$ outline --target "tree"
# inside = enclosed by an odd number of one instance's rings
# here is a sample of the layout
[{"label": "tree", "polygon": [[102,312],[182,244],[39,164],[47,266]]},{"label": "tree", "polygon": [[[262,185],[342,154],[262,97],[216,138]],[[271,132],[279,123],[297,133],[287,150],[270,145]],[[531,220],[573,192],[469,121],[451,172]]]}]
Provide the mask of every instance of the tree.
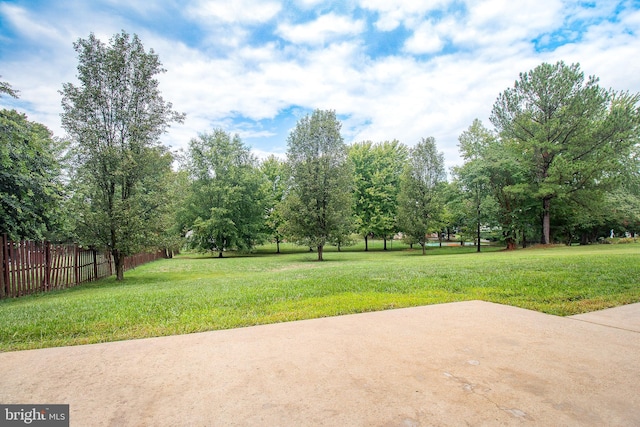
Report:
[{"label": "tree", "polygon": [[376,158],[371,140],[353,144],[350,148],[348,155],[354,167],[354,225],[358,233],[363,236],[365,243],[365,251],[368,251],[368,242],[369,236],[373,234],[373,219],[376,207],[372,195],[376,190],[372,187],[373,173],[375,168]]},{"label": "tree", "polygon": [[58,230],[60,222],[59,210],[63,194],[63,185],[61,181],[61,158],[64,147],[63,143],[54,139],[51,132],[42,124],[29,121],[25,115],[12,110],[2,109],[0,113],[0,234],[6,233],[11,240],[52,238]]},{"label": "tree", "polygon": [[538,215],[538,211],[534,208],[538,205],[531,195],[527,171],[519,161],[509,141],[505,141],[501,139],[484,140],[489,143],[483,149],[481,171],[486,175],[492,196],[498,206],[498,222],[501,226],[503,238],[509,250],[516,249],[520,235],[524,247],[530,231]]},{"label": "tree", "polygon": [[419,243],[422,247],[423,254],[425,254],[428,233],[440,230],[441,215],[443,208],[443,200],[441,196],[442,184],[446,182],[446,173],[444,167],[444,153],[438,152],[434,137],[428,138],[422,138],[418,144],[410,150],[408,163],[402,178],[399,196],[399,213],[401,229],[410,241]]},{"label": "tree", "polygon": [[385,251],[387,238],[391,236],[397,232],[397,200],[400,179],[407,154],[407,150],[405,146],[395,140],[375,144],[369,141],[353,144],[349,151],[349,157],[354,166],[354,210],[356,227],[365,240],[365,251],[368,251],[368,238],[371,234],[383,237]]},{"label": "tree", "polygon": [[315,110],[312,115],[307,115],[298,121],[295,128],[289,135],[287,157],[291,173],[291,185],[284,198],[284,209],[286,221],[283,227],[284,234],[301,244],[311,247],[317,247],[318,260],[323,261],[323,248],[327,242],[338,240],[338,234],[347,230],[352,217],[352,199],[353,171],[347,156],[347,148],[340,133],[341,124],[337,119],[334,111]]},{"label": "tree", "polygon": [[515,156],[527,170],[531,194],[541,202],[542,218],[542,243],[551,243],[551,200],[569,197],[574,193],[587,189],[609,185],[619,172],[621,160],[629,156],[630,150],[637,141],[640,116],[638,105],[640,95],[605,90],[597,84],[598,78],[591,76],[586,81],[578,64],[567,66],[562,61],[553,65],[544,63],[527,73],[521,73],[513,88],[508,89],[501,93],[493,107],[491,121],[504,139],[511,140]]},{"label": "tree", "polygon": [[188,169],[192,180],[191,189],[184,208],[179,215],[184,231],[190,231],[190,240],[193,247],[203,250],[218,251],[218,256],[223,258],[223,251],[230,249],[249,250],[264,238],[265,218],[268,205],[267,194],[267,182],[257,166],[257,160],[244,145],[238,135],[232,136],[220,129],[216,129],[211,133],[204,133],[191,140],[188,155]]},{"label": "tree", "polygon": [[185,240],[183,231],[180,222],[176,220],[176,213],[180,211],[185,206],[191,183],[187,170],[181,170],[175,171],[172,169],[167,172],[166,177],[162,183],[166,191],[166,201],[158,213],[158,219],[156,222],[159,227],[158,239],[158,243],[160,247],[165,249],[167,258],[172,258],[174,253],[179,253],[181,249],[185,244]]},{"label": "tree", "polygon": [[[485,156],[487,148],[496,143],[495,137],[489,130],[485,128],[480,120],[475,119],[471,126],[459,136],[459,149],[465,162],[463,166],[454,168],[453,171],[469,206],[464,206],[463,210],[467,211],[466,217],[472,221],[475,234],[477,252],[481,252],[481,225],[489,225],[492,221],[492,208],[494,204],[491,195],[490,178],[487,174],[487,168]],[[470,226],[470,222],[464,225]]]},{"label": "tree", "polygon": [[271,155],[261,163],[260,168],[267,180],[269,185],[267,210],[266,217],[266,226],[269,233],[276,244],[276,253],[280,253],[280,244],[284,238],[281,229],[285,221],[282,210],[282,203],[289,181],[286,163],[282,161],[273,155]]},{"label": "tree", "polygon": [[137,35],[131,36],[124,31],[112,37],[107,46],[92,34],[86,39],[79,39],[74,45],[78,58],[78,85],[67,83],[62,86],[62,125],[72,139],[75,171],[75,185],[79,193],[76,197],[82,201],[82,240],[90,244],[101,246],[111,251],[115,263],[117,280],[123,280],[124,258],[134,252],[153,245],[150,234],[144,230],[154,229],[150,223],[155,217],[155,211],[162,206],[163,188],[153,184],[162,182],[170,156],[158,141],[171,122],[182,122],[184,116],[172,110],[172,105],[162,99],[156,75],[165,71],[153,50],[147,52]]}]

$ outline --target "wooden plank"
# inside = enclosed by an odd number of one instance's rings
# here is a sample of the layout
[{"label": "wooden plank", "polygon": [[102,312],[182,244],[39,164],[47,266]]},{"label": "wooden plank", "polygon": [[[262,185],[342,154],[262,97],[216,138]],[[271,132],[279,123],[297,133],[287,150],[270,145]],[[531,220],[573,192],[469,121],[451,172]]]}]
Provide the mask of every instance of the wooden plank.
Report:
[{"label": "wooden plank", "polygon": [[74,282],[73,286],[75,286],[79,284],[79,271],[78,266],[79,262],[78,255],[78,246],[74,244]]},{"label": "wooden plank", "polygon": [[21,242],[17,242],[17,247],[16,247],[18,255],[17,258],[17,266],[19,273],[18,296],[22,296],[25,295],[26,285],[26,272],[24,267],[25,261],[24,241],[19,241]]},{"label": "wooden plank", "polygon": [[94,248],[92,251],[93,261],[93,279],[94,281],[98,279],[98,273],[97,256],[97,252]]},{"label": "wooden plank", "polygon": [[51,245],[49,241],[45,241],[44,254],[45,269],[44,274],[44,283],[43,283],[45,292],[51,290],[51,281],[50,283],[51,275]]},{"label": "wooden plank", "polygon": [[17,295],[20,296],[24,293],[24,271],[22,267],[23,263],[23,254],[21,242],[15,242],[14,250],[16,251],[16,260],[15,267],[17,270],[17,276],[18,278],[16,283],[17,291]]},{"label": "wooden plank", "polygon": [[0,248],[0,297],[8,297],[7,287],[8,281],[8,260],[6,247],[7,243],[7,238],[6,234],[3,234],[0,239],[0,244],[2,245]]},{"label": "wooden plank", "polygon": [[9,278],[8,282],[9,290],[9,297],[16,297],[15,286],[15,278],[16,274],[15,269],[15,255],[14,251],[13,242],[9,241],[7,249],[8,251],[8,256]]},{"label": "wooden plank", "polygon": [[58,284],[58,278],[59,270],[57,266],[58,258],[57,249],[56,251],[56,246],[50,246],[50,288],[57,288]]},{"label": "wooden plank", "polygon": [[25,241],[25,262],[24,266],[27,280],[26,281],[26,293],[29,294],[33,293],[35,285],[33,282],[33,275],[34,269],[32,256],[33,250],[33,242],[29,241]]}]

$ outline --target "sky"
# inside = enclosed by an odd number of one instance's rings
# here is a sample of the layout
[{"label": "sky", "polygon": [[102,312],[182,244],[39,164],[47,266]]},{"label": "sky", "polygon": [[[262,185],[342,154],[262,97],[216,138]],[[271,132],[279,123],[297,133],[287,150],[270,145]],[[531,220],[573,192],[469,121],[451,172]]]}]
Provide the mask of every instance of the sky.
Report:
[{"label": "sky", "polygon": [[146,49],[154,49],[167,72],[158,75],[162,97],[188,116],[183,124],[173,124],[161,141],[175,149],[186,149],[190,140],[217,127],[239,136],[260,159],[272,153],[285,158],[288,135],[300,118],[316,109],[334,109],[341,122],[344,142],[397,140],[410,146],[431,135],[444,155],[447,168],[461,163],[457,139],[477,117],[490,129],[489,115],[498,94],[513,86],[519,75],[545,62],[579,63],[586,76],[597,75],[603,87],[640,93],[640,0],[620,1],[512,0],[193,0],[30,0],[0,1],[0,79],[20,91],[20,99],[0,97],[0,108],[13,108],[28,115],[29,120],[45,124],[58,138],[65,135],[60,122],[62,84],[76,81],[78,60],[72,43],[93,33],[105,43],[120,31],[138,34]]}]

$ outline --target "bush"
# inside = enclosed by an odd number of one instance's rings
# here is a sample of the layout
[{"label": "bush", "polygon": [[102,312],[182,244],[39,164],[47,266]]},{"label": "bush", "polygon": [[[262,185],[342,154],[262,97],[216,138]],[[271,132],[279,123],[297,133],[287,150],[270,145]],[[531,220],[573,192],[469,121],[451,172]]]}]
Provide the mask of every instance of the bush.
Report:
[{"label": "bush", "polygon": [[637,238],[627,237],[623,238],[618,239],[617,243],[622,244],[636,243],[638,240]]}]

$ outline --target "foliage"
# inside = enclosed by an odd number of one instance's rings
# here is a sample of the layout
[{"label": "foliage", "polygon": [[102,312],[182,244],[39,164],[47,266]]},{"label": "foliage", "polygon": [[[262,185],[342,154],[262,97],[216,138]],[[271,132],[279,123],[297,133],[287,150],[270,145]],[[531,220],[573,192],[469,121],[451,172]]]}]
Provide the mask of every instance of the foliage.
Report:
[{"label": "foliage", "polygon": [[172,121],[182,122],[184,116],[173,111],[171,104],[162,99],[155,76],[163,71],[157,55],[151,50],[147,53],[137,35],[130,36],[124,31],[112,37],[107,46],[92,34],[86,39],[79,39],[74,45],[79,60],[78,73],[79,86],[68,82],[62,86],[62,125],[72,138],[74,158],[74,184],[79,236],[83,242],[109,249],[114,257],[118,280],[122,280],[124,257],[146,247],[155,246],[157,210],[165,203],[166,192],[162,184],[170,168],[171,156],[159,143],[159,138]]},{"label": "foliage", "polygon": [[[80,167],[75,170],[69,187],[72,194],[69,208],[74,221],[77,242],[83,245],[109,249],[114,253],[131,255],[147,249],[164,247],[163,239],[166,228],[166,214],[171,202],[168,184],[172,178],[171,166],[173,157],[164,147],[149,147],[142,153],[138,153],[134,160],[137,164],[138,174],[135,185],[126,188],[114,184],[111,199],[99,182],[102,177],[96,175],[86,167]],[[117,177],[117,168],[113,173]],[[111,183],[118,181],[116,177]]]},{"label": "foliage", "polygon": [[291,184],[284,199],[283,210],[286,221],[282,228],[283,233],[295,241],[306,246],[317,248],[318,260],[322,261],[323,248],[327,242],[338,241],[343,236],[351,233],[352,209],[352,193],[353,177],[352,166],[347,157],[347,148],[340,133],[341,124],[337,119],[334,111],[315,110],[312,115],[301,118],[289,136],[287,153],[288,165],[291,171]]},{"label": "foliage", "polygon": [[490,131],[483,126],[480,120],[476,119],[467,131],[463,132],[459,138],[460,151],[465,162],[462,166],[454,168],[453,172],[463,196],[463,201],[457,206],[458,214],[462,213],[460,224],[465,234],[474,236],[478,253],[481,249],[481,227],[486,226],[493,226],[497,224],[497,203],[491,192],[491,179],[487,172],[486,158],[487,150],[496,143],[496,138]]},{"label": "foliage", "polygon": [[162,183],[166,192],[165,202],[159,207],[157,212],[158,218],[154,223],[157,228],[157,235],[156,239],[158,247],[163,248],[167,251],[167,256],[170,257],[180,252],[185,244],[185,240],[179,223],[176,219],[176,212],[180,211],[186,204],[190,182],[187,171],[178,171],[168,170]]},{"label": "foliage", "polygon": [[638,141],[638,129],[640,122],[640,113],[638,106],[640,95],[603,89],[597,84],[598,78],[590,77],[586,80],[578,64],[567,66],[562,61],[553,65],[545,63],[526,73],[521,73],[513,88],[508,89],[501,93],[493,107],[491,120],[500,134],[506,150],[510,150],[512,158],[527,172],[521,190],[540,202],[542,217],[542,243],[551,243],[551,212],[552,200],[562,203],[573,197],[584,199],[593,193],[593,189],[612,188],[621,169],[621,164],[630,154],[633,147]]},{"label": "foliage", "polygon": [[14,98],[18,98],[18,93],[20,92],[14,89],[13,89],[11,85],[10,84],[6,82],[0,81],[0,97],[1,97],[3,93],[8,95]]},{"label": "foliage", "polygon": [[[313,263],[315,254],[301,252],[272,256],[229,257],[223,261],[191,255],[147,264],[129,272],[126,287],[110,278],[70,289],[0,301],[0,351],[82,344],[241,327],[245,326],[456,301],[479,300],[511,305],[558,315],[571,315],[640,301],[640,253],[636,244],[580,246],[474,253],[472,247],[433,248],[428,261],[409,250],[363,252],[360,248],[333,254],[331,263]],[[264,252],[274,252],[270,246]]]},{"label": "foliage", "polygon": [[29,121],[25,115],[12,110],[2,109],[0,113],[0,234],[5,233],[14,241],[25,239],[41,240],[45,238],[56,239],[61,224],[60,211],[63,194],[63,186],[61,178],[61,162],[65,145],[52,137],[52,133],[44,125]]},{"label": "foliage", "polygon": [[217,251],[221,258],[224,251],[230,248],[244,250],[250,250],[255,244],[263,241],[265,215],[268,208],[266,180],[258,168],[256,160],[237,135],[232,137],[221,129],[216,129],[211,133],[205,133],[191,140],[188,155],[188,169],[192,181],[188,197],[184,207],[180,212],[178,220],[185,232],[189,232],[188,238],[194,248],[206,251]]},{"label": "foliage", "polygon": [[260,169],[268,181],[269,186],[266,213],[266,223],[267,231],[276,244],[276,252],[280,254],[280,244],[284,238],[281,229],[285,222],[282,210],[282,204],[286,190],[289,184],[289,175],[286,163],[271,155],[260,164]]},{"label": "foliage", "polygon": [[433,137],[423,139],[409,151],[409,159],[402,177],[398,199],[400,228],[412,243],[419,243],[422,247],[424,255],[427,241],[427,233],[439,232],[442,226],[444,203],[443,191],[446,180],[446,174],[444,168],[444,155],[438,151]]},{"label": "foliage", "polygon": [[369,141],[353,144],[349,151],[349,157],[354,166],[354,205],[355,225],[358,231],[365,239],[365,251],[369,249],[367,244],[369,235],[382,236],[385,240],[398,232],[397,213],[397,200],[401,175],[407,158],[407,148],[395,140],[375,144]]}]

